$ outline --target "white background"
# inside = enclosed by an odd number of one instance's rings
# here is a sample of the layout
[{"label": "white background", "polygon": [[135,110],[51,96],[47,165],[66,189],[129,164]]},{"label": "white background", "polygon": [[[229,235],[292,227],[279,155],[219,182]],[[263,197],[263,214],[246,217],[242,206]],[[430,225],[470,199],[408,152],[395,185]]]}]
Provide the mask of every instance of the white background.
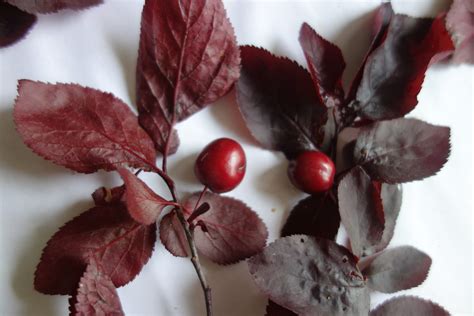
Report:
[{"label": "white background", "polygon": [[[12,124],[12,109],[18,79],[24,78],[52,82],[73,82],[110,92],[134,106],[134,79],[142,1],[128,0],[106,0],[106,4],[89,10],[40,16],[36,26],[25,40],[9,48],[0,50],[0,250],[0,315],[62,315],[67,313],[67,297],[42,295],[33,290],[33,273],[44,245],[57,228],[92,205],[89,195],[96,187],[118,185],[119,177],[111,172],[86,175],[77,174],[38,158],[22,143]],[[419,98],[419,106],[409,115],[434,123],[452,127],[452,153],[449,161],[439,174],[424,181],[405,184],[403,205],[392,245],[412,245],[428,253],[434,260],[428,279],[420,287],[401,293],[417,295],[438,302],[455,315],[472,314],[472,142],[473,68],[468,66],[437,66],[429,70]],[[303,63],[304,59],[297,40],[299,26],[305,20],[321,34],[341,47],[347,64],[344,80],[346,88],[368,46],[371,20],[379,1],[289,1],[224,1],[240,44],[252,44],[262,46],[278,54],[286,55]],[[286,177],[286,161],[282,155],[260,149],[249,135],[239,115],[232,94],[177,126],[182,140],[179,153],[170,158],[171,173],[182,193],[200,189],[192,171],[194,159],[202,147],[215,138],[227,136],[241,141],[248,156],[248,172],[242,184],[229,194],[245,201],[261,216],[269,228],[270,240],[274,240],[290,208],[304,195],[293,189]],[[204,308],[201,291],[191,263],[185,259],[172,257],[158,242],[154,255],[141,273],[133,282],[118,291],[127,315],[203,315]],[[263,315],[266,301],[250,279],[245,262],[223,268],[205,260],[204,264],[214,295],[215,314],[232,316]],[[448,6],[447,1],[393,1],[394,11],[419,16],[432,16]],[[148,183],[158,190],[163,189],[157,176],[147,176]],[[373,307],[390,295],[374,294],[372,302]]]}]

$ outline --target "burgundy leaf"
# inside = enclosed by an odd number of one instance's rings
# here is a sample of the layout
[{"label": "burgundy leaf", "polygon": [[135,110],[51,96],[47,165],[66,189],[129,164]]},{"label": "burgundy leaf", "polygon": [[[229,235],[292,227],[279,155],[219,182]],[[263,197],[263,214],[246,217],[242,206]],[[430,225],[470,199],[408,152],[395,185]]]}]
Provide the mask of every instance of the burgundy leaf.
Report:
[{"label": "burgundy leaf", "polygon": [[351,85],[347,99],[348,101],[352,101],[354,99],[360,84],[364,72],[364,68],[367,61],[372,52],[380,46],[386,38],[388,28],[391,20],[394,14],[392,7],[390,2],[386,2],[381,4],[378,8],[375,13],[372,32],[372,41],[367,53],[363,60],[359,69],[351,84]]},{"label": "burgundy leaf", "polygon": [[356,167],[344,176],[340,182],[338,188],[338,192],[339,210],[342,222],[348,234],[353,252],[355,255],[360,257],[370,255],[374,253],[373,246],[377,245],[381,241],[384,230],[384,221],[383,206],[380,192],[365,172],[361,167]]},{"label": "burgundy leaf", "polygon": [[371,55],[367,58],[362,79],[357,91],[354,108],[361,117],[373,120],[380,120],[401,117],[413,110],[417,103],[417,96],[421,88],[427,68],[433,56],[439,53],[452,50],[453,46],[450,37],[445,28],[442,17],[434,19],[424,18],[415,18],[397,14],[391,20],[386,37],[381,46],[374,50]]},{"label": "burgundy leaf", "polygon": [[49,241],[43,252],[35,273],[35,289],[46,294],[73,294],[90,258],[94,256],[104,272],[109,276],[116,287],[122,286],[131,281],[140,271],[151,255],[156,238],[156,230],[154,226],[147,226],[136,223],[129,215],[125,207],[120,203],[94,207],[65,224]]},{"label": "burgundy leaf", "polygon": [[102,206],[119,202],[122,198],[125,192],[125,187],[124,185],[112,188],[101,187],[97,189],[92,193],[92,197],[94,202],[96,206]]},{"label": "burgundy leaf", "polygon": [[77,10],[86,8],[92,6],[98,5],[103,3],[103,0],[4,0],[7,2],[19,8],[24,11],[34,14],[39,13],[50,13],[65,9],[70,9]]},{"label": "burgundy leaf", "polygon": [[391,293],[412,288],[417,286],[424,282],[428,274],[432,260],[428,255],[410,246],[402,246],[389,249],[377,255],[373,261],[363,270],[363,274],[368,278],[368,285],[371,289],[386,293]]},{"label": "burgundy leaf", "polygon": [[155,193],[151,188],[134,174],[126,169],[121,168],[118,171],[125,183],[125,190],[124,199],[129,213],[133,219],[142,224],[149,225],[154,224],[165,207],[173,204],[172,202],[168,201]]},{"label": "burgundy leaf", "polygon": [[374,310],[370,312],[370,316],[390,316],[394,315],[415,316],[449,316],[450,314],[442,307],[435,303],[431,301],[412,296],[401,296],[393,298],[386,301],[380,305]]},{"label": "burgundy leaf", "polygon": [[446,162],[450,152],[450,128],[432,125],[416,119],[406,119],[402,118],[389,121],[378,122],[363,128],[358,137],[354,150],[354,157],[374,179],[389,183],[399,183],[419,180],[436,174]]},{"label": "burgundy leaf", "polygon": [[322,37],[305,22],[300,30],[299,40],[305,55],[312,78],[317,90],[320,103],[330,107],[339,105],[342,101],[344,97],[344,92],[341,80],[345,66],[345,62],[342,53],[338,47]]},{"label": "burgundy leaf", "polygon": [[[166,142],[175,123],[184,119],[226,94],[238,77],[240,60],[238,48],[232,27],[228,19],[221,0],[185,0],[179,1],[157,0],[146,0],[142,15],[141,30],[137,68],[137,101],[140,123],[154,140],[157,150],[163,153],[166,149]],[[168,152],[175,151],[179,143],[174,131]]]},{"label": "burgundy leaf", "polygon": [[248,261],[250,272],[258,286],[272,301],[302,316],[311,315],[367,315],[369,310],[369,297],[364,278],[356,266],[356,258],[346,249],[329,240],[302,235],[296,235],[278,239]]},{"label": "burgundy leaf", "polygon": [[0,2],[0,48],[8,46],[13,44],[20,40],[25,36],[35,23],[37,19],[35,15],[30,14],[21,10],[16,7],[4,2]]},{"label": "burgundy leaf", "polygon": [[116,98],[111,94],[73,84],[49,84],[24,80],[19,80],[18,95],[15,103],[14,116],[16,127],[26,144],[37,154],[48,160],[78,172],[89,173],[102,169],[109,171],[125,165],[138,168],[150,169],[154,166],[156,157],[152,142],[146,133],[139,127],[136,116],[132,112],[122,101]]},{"label": "burgundy leaf", "polygon": [[325,126],[328,117],[326,107],[320,103],[309,73],[295,62],[283,57],[277,57],[264,49],[244,45],[241,49],[242,63],[241,76],[237,84],[237,100],[242,114],[247,126],[253,135],[262,146],[268,149],[282,151],[289,158],[295,157],[300,151],[322,147],[326,135]]},{"label": "burgundy leaf", "polygon": [[322,195],[316,195],[310,196],[302,200],[294,207],[281,231],[281,237],[298,234],[302,234],[334,240],[338,231],[340,223],[340,217],[338,209],[337,201],[335,201],[327,194]]},{"label": "burgundy leaf", "polygon": [[270,300],[269,300],[267,305],[266,307],[266,311],[265,316],[298,316],[295,313],[281,306]]},{"label": "burgundy leaf", "polygon": [[[194,236],[197,249],[202,254],[214,262],[221,264],[231,264],[247,258],[260,252],[265,247],[268,234],[267,228],[263,222],[253,210],[239,200],[213,193],[206,193],[201,200],[201,203],[208,203],[210,206],[210,210],[199,217],[199,220],[203,222],[207,229],[207,233],[199,225],[195,229]],[[196,203],[200,193],[195,193],[187,199],[184,205],[187,213],[186,216],[189,217]]]},{"label": "burgundy leaf", "polygon": [[168,251],[173,255],[179,257],[186,257],[190,254],[188,249],[189,249],[184,230],[174,210],[163,217],[160,223],[159,229],[160,233],[160,239],[163,244]]},{"label": "burgundy leaf", "polygon": [[455,44],[456,48],[452,57],[452,61],[456,63],[467,63],[474,64],[474,6],[471,0],[454,0],[448,13],[446,16],[446,26]]},{"label": "burgundy leaf", "polygon": [[115,316],[124,315],[118,294],[114,285],[110,278],[102,269],[95,259],[91,258],[86,270],[80,280],[78,285],[77,292],[72,298],[70,302],[70,315],[111,315]]}]

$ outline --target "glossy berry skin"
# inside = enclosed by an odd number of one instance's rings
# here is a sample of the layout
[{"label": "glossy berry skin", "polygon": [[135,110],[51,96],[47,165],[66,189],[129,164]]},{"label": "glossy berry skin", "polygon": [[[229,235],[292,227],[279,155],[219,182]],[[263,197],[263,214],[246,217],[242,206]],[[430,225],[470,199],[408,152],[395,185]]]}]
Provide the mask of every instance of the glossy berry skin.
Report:
[{"label": "glossy berry skin", "polygon": [[332,160],[325,154],[319,151],[304,151],[294,160],[291,161],[288,167],[288,175],[292,183],[301,190],[309,194],[313,194],[323,192],[329,190],[333,185],[335,173],[335,166]]},{"label": "glossy berry skin", "polygon": [[196,176],[202,184],[206,186],[212,191],[216,193],[221,193],[230,191],[236,187],[242,180],[245,174],[246,168],[246,158],[243,149],[239,143],[229,138],[220,138],[212,142],[205,147],[199,155],[195,163],[194,171]]}]

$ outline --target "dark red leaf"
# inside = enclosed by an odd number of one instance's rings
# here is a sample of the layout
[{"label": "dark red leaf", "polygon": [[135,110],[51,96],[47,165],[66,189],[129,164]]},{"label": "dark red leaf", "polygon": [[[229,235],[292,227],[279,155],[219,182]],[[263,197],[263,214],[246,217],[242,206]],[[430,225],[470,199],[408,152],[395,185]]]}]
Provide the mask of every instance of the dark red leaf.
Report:
[{"label": "dark red leaf", "polygon": [[[195,229],[194,235],[196,246],[199,252],[214,262],[221,264],[231,264],[247,258],[260,252],[265,247],[268,234],[267,228],[263,222],[253,210],[239,200],[213,193],[206,193],[201,200],[201,203],[208,203],[210,206],[210,210],[199,217],[199,220],[203,222],[207,228],[207,232],[203,231],[202,227],[198,226]],[[187,211],[186,217],[190,216],[190,212],[195,206],[200,193],[197,192],[188,198],[184,205]]]},{"label": "dark red leaf", "polygon": [[[140,123],[148,132],[154,141],[158,151],[163,152],[174,123],[181,121],[226,94],[238,77],[240,60],[238,48],[232,27],[228,19],[221,0],[185,0],[179,1],[157,0],[146,0],[142,15],[141,31],[137,69],[137,101]],[[173,135],[171,147],[175,152],[178,144],[177,137]]]},{"label": "dark red leaf", "polygon": [[25,36],[35,23],[37,19],[36,16],[20,10],[16,7],[4,2],[0,2],[0,48],[8,46],[13,44],[20,40]]},{"label": "dark red leaf", "polygon": [[345,66],[345,62],[341,51],[337,46],[323,38],[310,27],[307,23],[304,22],[300,30],[299,41],[304,52],[313,81],[317,90],[321,105],[324,104],[328,107],[338,106],[342,101],[344,97],[344,92],[341,80]]},{"label": "dark red leaf", "polygon": [[266,312],[265,316],[298,316],[298,315],[287,309],[281,306],[270,300],[269,300],[267,305],[266,308]]},{"label": "dark red leaf", "polygon": [[442,307],[435,303],[431,301],[412,296],[399,296],[386,301],[380,305],[374,310],[370,312],[370,316],[391,316],[395,315],[418,316],[449,316],[450,314]]},{"label": "dark red leaf", "polygon": [[340,223],[340,217],[338,209],[337,201],[335,201],[327,194],[310,196],[302,200],[294,207],[281,231],[281,237],[298,234],[302,234],[334,240],[338,231]]},{"label": "dark red leaf", "polygon": [[168,251],[173,255],[179,257],[186,257],[190,254],[189,249],[184,230],[175,212],[173,211],[163,217],[160,223],[159,229],[160,231],[160,239],[163,244]]},{"label": "dark red leaf", "polygon": [[134,174],[126,169],[121,168],[118,171],[125,183],[125,190],[124,199],[129,213],[133,219],[142,224],[149,225],[154,224],[165,207],[173,204],[173,203],[156,194],[151,188]]},{"label": "dark red leaf", "polygon": [[369,310],[369,295],[365,283],[364,278],[356,266],[356,258],[346,249],[329,240],[302,235],[296,235],[278,239],[267,247],[260,253],[248,260],[250,272],[258,286],[272,301],[300,315],[367,315]]},{"label": "dark red leaf", "polygon": [[355,167],[343,177],[338,186],[338,194],[339,210],[342,222],[348,234],[353,253],[360,257],[370,255],[375,252],[373,247],[380,243],[384,230],[384,217],[382,200],[379,191],[369,177],[361,167]]},{"label": "dark red leaf", "polygon": [[363,274],[368,278],[368,285],[371,289],[386,293],[391,293],[412,288],[417,286],[424,282],[428,274],[432,260],[428,255],[410,246],[402,246],[389,249],[377,255],[373,261],[363,270]]},{"label": "dark red leaf", "polygon": [[105,273],[95,259],[91,258],[86,270],[80,280],[77,288],[77,292],[70,301],[70,315],[112,315],[114,316],[125,315],[122,309],[121,303],[115,287],[109,276]]},{"label": "dark red leaf", "polygon": [[16,127],[26,144],[36,153],[46,159],[58,164],[79,172],[90,173],[102,169],[109,171],[124,166],[148,169],[154,166],[156,157],[152,141],[145,132],[139,127],[137,119],[128,106],[111,94],[73,84],[49,84],[20,79],[18,89],[18,96],[15,103],[14,116]]},{"label": "dark red leaf", "polygon": [[364,72],[364,68],[367,61],[371,53],[381,45],[386,38],[388,28],[391,20],[394,14],[392,7],[390,2],[386,2],[381,4],[378,8],[375,13],[372,32],[373,34],[372,41],[367,53],[363,60],[359,69],[351,84],[347,100],[350,101],[354,99],[360,84]]},{"label": "dark red leaf", "polygon": [[92,193],[92,197],[94,201],[95,205],[100,206],[117,203],[121,200],[125,191],[125,187],[124,185],[112,188],[101,187],[97,189]]},{"label": "dark red leaf", "polygon": [[413,110],[417,103],[417,96],[421,88],[427,68],[433,56],[439,53],[452,50],[453,46],[450,37],[445,28],[442,17],[434,19],[424,18],[415,18],[397,14],[391,20],[386,37],[381,46],[374,50],[371,55],[367,58],[362,79],[357,91],[354,108],[361,117],[373,120],[380,120],[401,117]]},{"label": "dark red leaf", "polygon": [[399,183],[419,180],[436,174],[446,162],[450,152],[450,128],[432,125],[416,119],[408,119],[402,118],[389,121],[378,122],[363,128],[360,133],[355,145],[354,152],[355,158],[374,179],[389,183]]},{"label": "dark red leaf", "polygon": [[86,8],[92,6],[98,5],[103,3],[103,0],[4,0],[7,2],[19,8],[24,11],[35,14],[36,13],[50,13],[65,9],[70,9],[77,10]]},{"label": "dark red leaf", "polygon": [[156,238],[156,230],[154,226],[147,226],[136,223],[129,215],[123,204],[115,203],[110,205],[94,207],[65,224],[49,241],[43,252],[35,273],[34,289],[46,294],[73,294],[90,258],[94,256],[104,272],[109,276],[116,287],[122,286],[131,281],[140,271],[151,255]]},{"label": "dark red leaf", "polygon": [[446,16],[446,26],[455,44],[456,48],[452,57],[452,61],[456,63],[467,63],[474,64],[474,6],[471,0],[454,0]]},{"label": "dark red leaf", "polygon": [[325,136],[324,126],[327,121],[327,110],[324,105],[320,103],[309,73],[295,62],[283,57],[277,57],[264,49],[244,45],[241,49],[242,64],[241,76],[237,84],[237,99],[240,109],[248,128],[263,147],[284,152],[287,157],[295,157],[300,151],[322,147]]}]

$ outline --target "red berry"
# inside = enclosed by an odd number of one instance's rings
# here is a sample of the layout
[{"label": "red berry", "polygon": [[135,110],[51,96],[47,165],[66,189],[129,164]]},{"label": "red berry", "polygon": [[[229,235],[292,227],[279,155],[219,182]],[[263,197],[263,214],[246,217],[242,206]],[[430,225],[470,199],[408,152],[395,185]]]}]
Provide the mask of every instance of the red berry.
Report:
[{"label": "red berry", "polygon": [[311,194],[327,191],[332,187],[334,181],[335,171],[335,166],[332,160],[325,154],[319,151],[303,151],[296,159],[291,161],[288,167],[288,174],[291,181],[295,186],[306,193]]},{"label": "red berry", "polygon": [[196,161],[194,170],[197,177],[201,183],[205,185],[214,192],[219,193],[227,192],[235,188],[242,180],[244,176],[246,168],[246,159],[244,151],[240,144],[233,140],[228,138],[220,138],[207,145],[201,152]]}]

